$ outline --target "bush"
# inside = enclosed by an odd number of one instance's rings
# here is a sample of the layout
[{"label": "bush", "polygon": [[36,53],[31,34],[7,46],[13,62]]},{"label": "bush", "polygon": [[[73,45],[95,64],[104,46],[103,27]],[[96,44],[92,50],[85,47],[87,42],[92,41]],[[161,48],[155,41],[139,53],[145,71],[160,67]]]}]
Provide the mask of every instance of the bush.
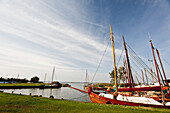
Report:
[{"label": "bush", "polygon": [[32,77],[30,81],[30,82],[37,83],[38,83],[39,79],[36,75],[35,77]]}]

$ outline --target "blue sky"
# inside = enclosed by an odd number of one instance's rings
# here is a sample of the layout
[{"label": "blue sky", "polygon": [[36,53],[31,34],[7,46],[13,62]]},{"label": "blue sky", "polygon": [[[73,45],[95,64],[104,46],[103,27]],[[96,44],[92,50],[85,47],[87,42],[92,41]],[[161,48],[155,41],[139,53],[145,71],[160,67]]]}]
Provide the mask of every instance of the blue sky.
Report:
[{"label": "blue sky", "polygon": [[[159,50],[162,57],[168,61],[170,60],[169,56],[170,40],[170,0],[93,0],[34,0],[24,1],[17,0],[13,1],[9,0],[0,0],[0,75],[3,77],[17,77],[19,72],[20,77],[29,79],[35,75],[39,76],[40,80],[44,80],[45,73],[47,73],[47,80],[51,80],[52,68],[56,66],[55,80],[64,81],[85,81],[85,70],[88,69],[89,79],[91,80],[98,65],[110,37],[109,25],[110,23],[115,34],[116,59],[117,62],[122,50],[121,42],[122,44],[122,34],[123,34],[128,45],[149,65],[148,59],[152,59],[152,55],[149,40],[152,39],[154,44]],[[110,81],[108,73],[113,69],[111,45],[110,44],[105,55],[98,72],[93,82],[108,82]],[[168,78],[170,78],[170,72],[169,70],[170,66],[163,61],[166,72]]]}]

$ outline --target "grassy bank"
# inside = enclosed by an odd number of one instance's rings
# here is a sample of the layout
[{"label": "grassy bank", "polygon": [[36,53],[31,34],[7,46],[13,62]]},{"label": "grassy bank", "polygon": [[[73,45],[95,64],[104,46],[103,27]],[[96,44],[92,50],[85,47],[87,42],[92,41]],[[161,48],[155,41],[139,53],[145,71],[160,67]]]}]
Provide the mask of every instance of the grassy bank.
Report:
[{"label": "grassy bank", "polygon": [[156,113],[161,112],[166,113],[170,112],[170,110],[164,109],[145,108],[139,107],[122,106],[116,105],[108,105],[91,103],[77,102],[73,101],[63,100],[52,99],[40,97],[35,97],[11,94],[0,93],[0,112],[4,113],[13,112],[17,112],[24,113],[28,112],[35,113],[55,113],[53,112],[60,113],[109,113],[113,112],[118,113],[124,112],[122,113],[137,113],[135,112],[142,113]]},{"label": "grassy bank", "polygon": [[93,85],[95,86],[93,87],[102,87],[105,88],[103,87],[107,86],[113,87],[113,84],[109,83],[98,83]]},{"label": "grassy bank", "polygon": [[39,86],[44,84],[42,83],[10,83],[12,84],[8,83],[1,83],[0,86]]}]

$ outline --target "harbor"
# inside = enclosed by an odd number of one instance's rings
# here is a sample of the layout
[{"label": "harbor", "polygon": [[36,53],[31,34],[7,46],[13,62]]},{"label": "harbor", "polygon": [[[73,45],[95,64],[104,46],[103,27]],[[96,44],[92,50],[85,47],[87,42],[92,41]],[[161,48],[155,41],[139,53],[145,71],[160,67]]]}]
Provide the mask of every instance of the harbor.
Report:
[{"label": "harbor", "polygon": [[7,0],[1,0],[0,3],[0,113],[6,113],[10,112],[19,113],[37,113],[41,112],[48,113],[107,113],[118,112],[129,113],[140,112],[144,113],[157,112],[161,112],[170,113],[170,59],[169,55],[170,51],[170,0],[79,0],[52,0],[48,1],[44,0],[33,0],[25,1],[19,0],[15,1]]},{"label": "harbor", "polygon": [[[76,91],[68,87],[62,87],[60,88],[47,88],[43,89],[39,88],[30,88],[24,89],[26,88],[18,89],[0,89],[0,91],[5,92],[3,93],[17,94],[22,95],[39,96],[43,97],[50,98],[51,94],[55,99],[62,99],[67,100],[78,101],[87,102],[91,102],[89,98],[89,95],[84,93],[82,93],[78,91]],[[83,89],[83,87],[84,83],[66,83],[69,84],[74,87],[76,87],[82,89]]]}]

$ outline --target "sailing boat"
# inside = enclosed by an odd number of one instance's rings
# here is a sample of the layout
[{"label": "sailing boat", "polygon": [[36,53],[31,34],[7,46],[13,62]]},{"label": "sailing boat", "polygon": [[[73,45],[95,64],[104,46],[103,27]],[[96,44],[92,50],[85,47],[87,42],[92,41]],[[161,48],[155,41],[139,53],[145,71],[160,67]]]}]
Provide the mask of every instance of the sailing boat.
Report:
[{"label": "sailing boat", "polygon": [[[114,67],[115,85],[116,89],[115,93],[111,94],[107,94],[101,93],[103,94],[97,94],[93,92],[91,92],[90,97],[91,101],[95,103],[112,104],[124,105],[135,106],[144,106],[158,108],[166,108],[170,109],[170,106],[166,106],[163,104],[157,101],[152,98],[142,97],[138,96],[138,97],[131,96],[127,96],[119,94],[118,93],[118,92],[137,91],[160,91],[161,89],[161,85],[159,86],[147,87],[135,88],[133,84],[133,79],[130,66],[129,58],[127,52],[126,44],[125,43],[124,36],[122,36],[123,38],[124,45],[126,56],[127,63],[128,69],[129,87],[130,88],[120,88],[118,89],[117,83],[116,68],[114,46],[114,40],[112,30],[110,24],[110,31],[112,44],[113,56]],[[170,103],[166,104],[168,105]],[[158,79],[159,81],[159,78]]]},{"label": "sailing boat", "polygon": [[[63,85],[59,82],[58,81],[54,82],[53,82],[55,70],[55,65],[53,69],[52,76],[51,85],[40,85],[40,89],[49,88],[61,88],[62,86]],[[45,76],[46,78],[46,73]],[[44,81],[45,81],[45,80],[44,79]],[[50,95],[51,95],[51,94],[50,93]]]},{"label": "sailing boat", "polygon": [[[110,30],[112,46],[113,56],[114,69],[115,85],[115,89],[116,89],[114,93],[110,94],[100,93],[93,92],[93,91],[89,93],[90,100],[94,103],[110,104],[119,105],[137,106],[141,106],[157,108],[165,108],[170,109],[170,102],[165,103],[167,104],[161,103],[157,101],[152,98],[137,96],[138,97],[132,96],[128,96],[120,94],[120,92],[124,92],[131,91],[129,92],[138,91],[161,91],[161,89],[162,87],[160,83],[159,86],[147,87],[140,87],[138,88],[134,87],[133,82],[134,82],[131,71],[129,59],[127,52],[126,44],[124,38],[124,36],[122,36],[123,38],[124,45],[126,56],[126,60],[128,69],[129,87],[130,88],[118,88],[117,82],[116,69],[115,55],[114,44],[114,39],[111,26],[110,24]],[[83,92],[85,92],[81,90],[76,88],[72,88]],[[104,90],[106,89],[99,88],[99,89]],[[86,91],[85,93],[87,93]]]}]

